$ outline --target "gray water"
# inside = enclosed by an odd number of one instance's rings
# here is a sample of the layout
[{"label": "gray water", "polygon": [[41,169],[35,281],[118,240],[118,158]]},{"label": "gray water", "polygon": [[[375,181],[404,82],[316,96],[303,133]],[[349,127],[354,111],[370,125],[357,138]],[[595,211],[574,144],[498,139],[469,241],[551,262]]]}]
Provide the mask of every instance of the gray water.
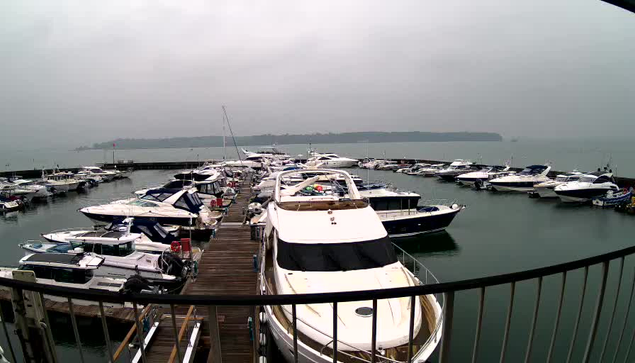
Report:
[{"label": "gray water", "polygon": [[[443,198],[467,205],[446,232],[398,241],[399,245],[418,258],[443,282],[524,270],[573,260],[619,249],[631,245],[635,230],[635,219],[631,216],[584,206],[566,206],[554,201],[530,199],[521,194],[507,194],[478,191],[431,179],[380,171],[370,171],[370,179],[390,182],[400,189],[417,191],[425,198]],[[155,185],[168,179],[174,171],[138,171],[131,174],[131,178],[101,185],[82,194],[74,193],[32,206],[25,211],[0,218],[0,235],[4,245],[0,260],[1,265],[15,265],[23,253],[16,244],[29,239],[38,239],[40,234],[54,229],[91,225],[76,209],[86,206],[132,196],[133,191],[149,185]],[[509,285],[487,289],[479,362],[498,362],[509,295]],[[519,283],[517,287],[507,361],[516,362],[524,359],[535,301],[536,281]],[[453,345],[453,362],[465,362],[471,359],[478,303],[477,291],[457,292]],[[560,276],[544,279],[539,317],[531,362],[543,362],[546,356],[558,297]],[[582,275],[579,271],[568,276],[564,310],[553,362],[565,361],[579,299]],[[597,292],[599,268],[592,268],[584,308],[585,313],[572,361],[580,361],[590,324],[589,317],[594,305]],[[603,341],[617,282],[617,263],[611,266],[604,313],[595,354],[596,360]],[[614,344],[621,325],[633,275],[633,265],[628,258],[611,343]],[[60,334],[65,357],[76,355],[69,330]],[[94,358],[100,357],[100,339],[84,341]],[[631,317],[627,326],[626,345],[630,339],[635,323]],[[97,329],[87,322],[82,328],[82,337]],[[346,154],[347,145],[330,145],[329,149]],[[367,170],[352,170],[363,177],[368,177]],[[517,147],[510,144],[500,143],[492,147]],[[627,348],[623,347],[619,357],[621,362]],[[442,145],[449,153],[451,145]],[[609,345],[610,358],[614,348]],[[0,344],[5,346],[0,333]]]},{"label": "gray water", "polygon": [[[635,165],[632,161],[635,149],[632,142],[624,139],[606,140],[542,140],[522,139],[517,142],[432,142],[358,144],[316,144],[311,146],[321,152],[329,151],[356,158],[372,157],[407,158],[416,158],[436,160],[451,160],[457,158],[492,164],[503,164],[512,158],[513,166],[521,167],[530,164],[541,164],[551,162],[555,170],[594,170],[611,159],[611,164],[618,174],[624,176],[635,176]],[[51,168],[57,165],[64,167],[72,167],[116,160],[132,160],[140,162],[159,161],[190,161],[214,159],[222,159],[224,152],[223,147],[203,148],[123,150],[114,150],[98,150],[72,151],[60,149],[20,150],[5,150],[0,153],[0,171]],[[306,157],[308,145],[280,145],[279,147],[293,156],[301,154]],[[237,158],[236,147],[227,147],[227,158]],[[258,147],[245,147],[250,150]]]}]

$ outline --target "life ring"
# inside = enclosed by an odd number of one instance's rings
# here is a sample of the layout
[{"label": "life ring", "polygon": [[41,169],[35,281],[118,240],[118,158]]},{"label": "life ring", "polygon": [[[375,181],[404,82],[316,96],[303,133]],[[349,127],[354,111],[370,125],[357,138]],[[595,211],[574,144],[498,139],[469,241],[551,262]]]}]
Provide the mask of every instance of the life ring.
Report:
[{"label": "life ring", "polygon": [[181,246],[179,242],[177,241],[173,241],[170,246],[172,252],[176,253],[180,252],[181,248]]}]

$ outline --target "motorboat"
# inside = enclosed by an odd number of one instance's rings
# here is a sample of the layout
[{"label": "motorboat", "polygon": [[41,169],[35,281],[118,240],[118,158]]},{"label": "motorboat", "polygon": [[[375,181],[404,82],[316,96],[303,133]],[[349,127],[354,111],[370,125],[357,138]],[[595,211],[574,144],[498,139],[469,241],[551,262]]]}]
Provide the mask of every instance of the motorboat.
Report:
[{"label": "motorboat", "polygon": [[[278,175],[273,200],[267,204],[261,268],[261,290],[263,294],[288,295],[383,289],[414,286],[423,283],[398,260],[393,246],[379,218],[366,199],[361,196],[349,174],[344,171],[318,168],[313,176],[294,186],[282,188],[282,180],[286,177],[304,171],[288,171]],[[346,362],[353,361],[370,362],[372,315],[377,313],[377,361],[403,362],[407,360],[410,316],[414,314],[412,361],[425,362],[437,347],[442,333],[442,308],[433,294],[413,300],[408,297],[378,300],[376,312],[371,309],[372,301],[339,302],[336,317],[330,304],[297,305],[298,353],[296,358],[290,348],[293,342],[291,306],[264,306],[266,319],[274,340],[287,361],[312,362]],[[333,358],[333,321],[337,321],[337,360]],[[333,180],[338,173],[345,179],[346,185],[338,189]],[[312,190],[307,187],[317,184]]]},{"label": "motorboat", "polygon": [[203,181],[210,179],[210,180],[214,180],[218,179],[222,177],[222,171],[221,173],[222,166],[215,164],[206,164],[196,169],[186,170],[182,171],[174,175],[174,178],[178,180]]},{"label": "motorboat", "polygon": [[268,147],[261,147],[255,151],[249,151],[243,148],[242,151],[246,157],[256,157],[267,158],[276,160],[285,160],[290,158],[291,156],[275,147],[276,146],[270,146]]},{"label": "motorboat", "polygon": [[12,181],[16,188],[13,193],[16,195],[23,195],[27,200],[38,199],[45,199],[52,195],[48,190],[46,186],[38,184],[35,180],[17,179]]},{"label": "motorboat", "polygon": [[361,196],[367,198],[379,217],[391,238],[406,237],[442,231],[448,227],[459,212],[463,210],[465,206],[455,203],[445,203],[436,202],[419,205],[420,195],[413,192],[400,191],[379,185],[375,187],[360,189]]},{"label": "motorboat", "polygon": [[248,156],[244,159],[236,160],[228,160],[222,163],[222,167],[231,167],[250,168],[255,170],[259,170],[269,163],[271,159],[268,159],[259,155],[254,155],[252,156]]},{"label": "motorboat", "polygon": [[76,174],[81,178],[83,178],[95,176],[99,176],[104,182],[108,182],[114,180],[118,173],[112,171],[108,171],[96,166],[83,166],[80,171]]},{"label": "motorboat", "polygon": [[194,189],[151,189],[143,197],[120,200],[107,204],[82,208],[79,211],[98,224],[110,223],[116,220],[131,217],[138,219],[149,219],[164,225],[175,225],[182,226],[182,229],[203,230],[212,230],[216,226],[216,221],[208,207],[204,205]]},{"label": "motorboat", "polygon": [[579,180],[583,174],[580,172],[574,171],[568,174],[561,174],[557,175],[555,179],[551,180],[551,179],[544,182],[540,183],[534,185],[533,191],[529,192],[530,196],[534,196],[540,198],[557,198],[558,196],[553,189],[558,186],[570,182]]},{"label": "motorboat", "polygon": [[357,166],[359,161],[355,159],[344,157],[338,155],[333,153],[314,153],[312,157],[308,159],[306,165],[314,167],[325,168],[349,168]]},{"label": "motorboat", "polygon": [[61,244],[108,241],[133,241],[135,250],[142,252],[160,254],[169,249],[171,243],[178,240],[178,228],[166,228],[154,221],[142,219],[127,218],[96,228],[70,228],[54,231],[40,235],[46,240],[53,243]]},{"label": "motorboat", "polygon": [[64,172],[59,170],[47,175],[43,170],[42,175],[42,179],[45,185],[55,193],[65,193],[71,191],[77,191],[84,183],[82,180],[76,179],[74,174],[71,172]]},{"label": "motorboat", "polygon": [[[402,173],[409,175],[419,175],[420,171],[431,166],[431,164],[423,163],[417,163],[415,164],[409,168],[403,169]],[[399,172],[399,170],[396,171]]]},{"label": "motorboat", "polygon": [[518,173],[493,179],[489,181],[492,190],[497,191],[526,192],[532,191],[535,185],[549,180],[548,174],[552,167],[548,165],[530,165]]},{"label": "motorboat", "polygon": [[173,285],[187,278],[190,268],[188,263],[169,251],[169,247],[160,254],[147,253],[136,250],[134,241],[139,238],[138,234],[121,232],[118,238],[114,231],[107,234],[103,234],[98,237],[87,237],[71,238],[68,243],[53,243],[30,241],[19,245],[29,254],[36,253],[56,254],[82,254],[87,252],[97,254],[104,259],[95,275],[118,278],[127,278],[135,275],[139,275],[151,282],[162,284]]},{"label": "motorboat", "polygon": [[427,167],[422,168],[418,171],[416,175],[417,175],[425,177],[432,177],[436,175],[439,171],[446,167],[446,164],[434,164]]},{"label": "motorboat", "polygon": [[495,179],[500,177],[509,175],[515,173],[511,171],[509,166],[487,166],[476,171],[463,174],[457,176],[456,179],[457,183],[462,185],[471,186],[477,185],[482,186],[491,179]]},{"label": "motorboat", "polygon": [[190,176],[195,176],[192,178],[178,178],[171,180],[160,186],[143,189],[135,191],[135,194],[138,198],[144,196],[148,191],[156,189],[190,189],[194,190],[205,205],[209,206],[213,204],[217,206],[219,198],[221,200],[228,190],[227,182],[224,173],[216,171],[213,173],[208,175],[204,178],[197,177],[201,173],[191,173]]},{"label": "motorboat", "polygon": [[474,171],[477,167],[471,162],[466,160],[460,159],[456,159],[447,167],[437,171],[435,175],[437,177],[441,180],[450,182],[455,181],[457,176]]},{"label": "motorboat", "polygon": [[[85,253],[73,254],[49,253],[29,254],[19,260],[19,268],[9,267],[0,267],[0,278],[14,279],[22,281],[30,281],[50,286],[74,288],[97,291],[120,292],[133,291],[131,292],[160,293],[160,289],[151,285],[144,279],[138,276],[127,278],[101,276],[97,273],[104,263],[105,258],[94,254]],[[59,302],[68,302],[68,298],[62,296],[44,295],[46,299]],[[73,299],[73,304],[82,305],[97,305],[96,301]],[[120,303],[103,302],[104,307],[120,307],[125,306]]]},{"label": "motorboat", "polygon": [[582,203],[591,201],[594,198],[604,196],[610,191],[615,193],[620,190],[613,177],[612,173],[607,173],[599,176],[588,174],[581,175],[578,180],[565,183],[554,188],[554,191],[562,202],[571,203]]},{"label": "motorboat", "polygon": [[603,196],[596,197],[592,199],[592,204],[595,206],[606,208],[614,207],[627,204],[632,203],[634,191],[632,187],[627,189],[625,188],[617,192],[610,190]]},{"label": "motorboat", "polygon": [[0,193],[0,213],[7,213],[16,211],[24,208],[24,202],[20,198],[13,196],[8,196]]}]

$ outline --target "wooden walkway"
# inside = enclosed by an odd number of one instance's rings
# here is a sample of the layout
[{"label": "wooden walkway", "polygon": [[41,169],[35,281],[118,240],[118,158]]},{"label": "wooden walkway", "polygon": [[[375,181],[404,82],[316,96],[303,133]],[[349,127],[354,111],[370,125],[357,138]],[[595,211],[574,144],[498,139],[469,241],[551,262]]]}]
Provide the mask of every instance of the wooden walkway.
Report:
[{"label": "wooden walkway", "polygon": [[[254,270],[253,255],[258,253],[259,243],[251,240],[250,227],[242,224],[245,210],[251,195],[249,179],[240,186],[240,192],[235,201],[230,207],[217,232],[216,237],[211,240],[199,263],[199,272],[197,278],[186,285],[180,294],[233,295],[257,295],[257,274]],[[257,319],[250,307],[218,306],[217,311],[222,363],[253,363],[255,358],[254,344],[251,339],[248,318]],[[146,356],[148,362],[167,362],[174,347],[174,334],[171,317],[165,315],[148,349]],[[208,361],[211,346],[208,319],[208,308],[201,306],[195,309],[198,318],[204,317],[203,328],[194,359],[197,362]],[[180,327],[190,306],[180,306],[176,309],[177,331]],[[186,348],[185,342],[189,337],[185,336],[181,341],[180,349],[183,355]]]}]

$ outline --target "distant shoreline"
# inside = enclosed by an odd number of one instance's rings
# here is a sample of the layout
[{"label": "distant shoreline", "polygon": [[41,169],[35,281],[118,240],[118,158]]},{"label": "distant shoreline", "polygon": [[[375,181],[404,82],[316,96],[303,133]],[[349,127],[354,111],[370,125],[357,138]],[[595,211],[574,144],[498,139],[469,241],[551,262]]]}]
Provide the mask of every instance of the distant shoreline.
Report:
[{"label": "distant shoreline", "polygon": [[[304,134],[294,135],[287,134],[281,135],[273,135],[269,134],[250,136],[235,136],[237,146],[281,145],[300,144],[327,144],[360,143],[423,142],[458,142],[485,141],[496,142],[503,141],[503,137],[499,133],[483,132],[448,132],[444,133],[426,132],[357,132],[353,133]],[[205,136],[203,137],[183,137],[148,139],[119,139],[76,148],[74,151],[111,149],[115,148],[120,150],[131,149],[193,148],[214,147],[223,147],[223,136]],[[232,137],[226,137],[227,146],[235,146]]]}]

